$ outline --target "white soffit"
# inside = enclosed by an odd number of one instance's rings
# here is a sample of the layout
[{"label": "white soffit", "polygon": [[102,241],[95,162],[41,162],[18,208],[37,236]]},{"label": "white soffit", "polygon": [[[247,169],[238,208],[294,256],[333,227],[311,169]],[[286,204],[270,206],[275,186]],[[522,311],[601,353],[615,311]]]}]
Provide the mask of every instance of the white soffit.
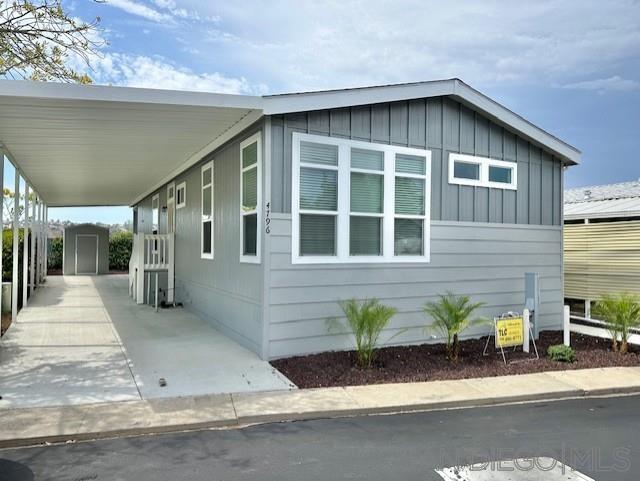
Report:
[{"label": "white soffit", "polygon": [[153,188],[200,158],[260,118],[262,114],[262,99],[258,97],[158,90],[12,81],[0,81],[0,139],[4,148],[32,185],[49,206],[126,205],[134,203],[142,192]]}]

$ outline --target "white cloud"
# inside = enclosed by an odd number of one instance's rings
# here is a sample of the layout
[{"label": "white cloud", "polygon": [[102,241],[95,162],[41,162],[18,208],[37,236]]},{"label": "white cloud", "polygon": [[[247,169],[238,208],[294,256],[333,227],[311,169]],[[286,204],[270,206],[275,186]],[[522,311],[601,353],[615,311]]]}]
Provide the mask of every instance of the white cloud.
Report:
[{"label": "white cloud", "polygon": [[563,85],[562,87],[567,89],[586,90],[593,90],[601,92],[608,91],[631,91],[640,90],[640,82],[633,80],[623,78],[619,76],[613,76],[606,78],[582,81]]},{"label": "white cloud", "polygon": [[108,53],[100,58],[94,59],[92,63],[94,71],[89,73],[96,83],[135,87],[199,91],[238,94],[257,94],[262,93],[267,89],[262,85],[252,85],[243,77],[228,77],[218,72],[198,74],[186,68],[174,64],[162,58],[155,58],[115,53]]},{"label": "white cloud", "polygon": [[640,9],[637,2],[626,0],[584,0],[513,2],[504,0],[443,2],[432,0],[399,0],[395,2],[368,0],[305,2],[248,0],[244,2],[202,2],[198,0],[172,0],[176,8],[199,9],[201,15],[219,16],[220,22],[205,34],[199,28],[190,33],[192,42],[199,45],[204,37],[213,47],[216,61],[246,67],[281,90],[320,88],[444,78],[457,76],[475,85],[488,86],[508,84],[562,85],[579,79],[606,78],[606,71],[629,77],[620,67],[638,60],[640,49]]},{"label": "white cloud", "polygon": [[132,15],[138,16],[156,22],[169,21],[172,17],[168,14],[160,12],[142,3],[131,0],[107,0],[105,3],[114,7],[122,10]]}]

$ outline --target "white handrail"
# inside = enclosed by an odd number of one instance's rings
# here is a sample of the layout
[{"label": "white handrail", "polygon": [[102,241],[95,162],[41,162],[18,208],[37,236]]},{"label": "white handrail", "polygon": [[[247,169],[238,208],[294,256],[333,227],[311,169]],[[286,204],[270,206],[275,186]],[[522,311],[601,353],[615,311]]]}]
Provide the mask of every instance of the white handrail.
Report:
[{"label": "white handrail", "polygon": [[144,303],[144,294],[145,272],[150,271],[167,271],[167,277],[168,281],[167,302],[174,302],[174,234],[134,234],[133,250],[129,265],[130,294],[138,304]]}]

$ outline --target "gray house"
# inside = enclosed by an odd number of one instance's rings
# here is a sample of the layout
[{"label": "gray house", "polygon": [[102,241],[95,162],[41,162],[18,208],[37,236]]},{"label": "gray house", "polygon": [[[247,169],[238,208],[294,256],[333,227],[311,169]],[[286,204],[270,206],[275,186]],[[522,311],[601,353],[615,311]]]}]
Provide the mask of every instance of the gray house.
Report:
[{"label": "gray house", "polygon": [[[46,109],[53,100],[69,107],[69,120],[84,118],[76,127],[97,150],[90,156],[53,142],[45,157],[51,168],[46,180],[35,166],[45,158],[28,147],[11,155],[19,159],[45,202],[50,205],[133,205],[136,245],[131,266],[130,291],[139,303],[151,299],[157,273],[160,296],[183,305],[265,359],[351,347],[349,336],[327,332],[326,319],[340,314],[338,299],[374,297],[399,309],[382,341],[397,344],[429,341],[422,304],[447,290],[486,302],[485,315],[523,309],[525,271],[540,274],[540,327],[560,328],[562,320],[563,292],[562,213],[563,169],[580,161],[579,151],[454,78],[453,80],[259,97],[120,88],[48,85],[36,91],[26,84],[0,85],[11,101],[0,102],[3,111],[19,108],[26,96],[32,109]],[[0,125],[0,135],[8,135],[18,151],[21,147],[20,134]],[[29,121],[44,137],[50,133],[34,112]],[[76,161],[74,172],[64,169]],[[486,334],[484,329],[467,335]]]}]

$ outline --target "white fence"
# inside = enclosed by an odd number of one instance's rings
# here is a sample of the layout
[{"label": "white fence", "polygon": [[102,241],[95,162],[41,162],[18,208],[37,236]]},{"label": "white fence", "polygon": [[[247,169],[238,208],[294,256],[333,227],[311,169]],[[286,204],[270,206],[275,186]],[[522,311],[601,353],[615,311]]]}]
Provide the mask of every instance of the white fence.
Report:
[{"label": "white fence", "polygon": [[[575,315],[570,315],[570,331],[587,335],[607,339],[612,339],[611,334],[607,328],[608,324],[607,322],[601,320],[583,317]],[[640,333],[638,330],[632,329],[629,339],[629,344],[640,345]]]}]

